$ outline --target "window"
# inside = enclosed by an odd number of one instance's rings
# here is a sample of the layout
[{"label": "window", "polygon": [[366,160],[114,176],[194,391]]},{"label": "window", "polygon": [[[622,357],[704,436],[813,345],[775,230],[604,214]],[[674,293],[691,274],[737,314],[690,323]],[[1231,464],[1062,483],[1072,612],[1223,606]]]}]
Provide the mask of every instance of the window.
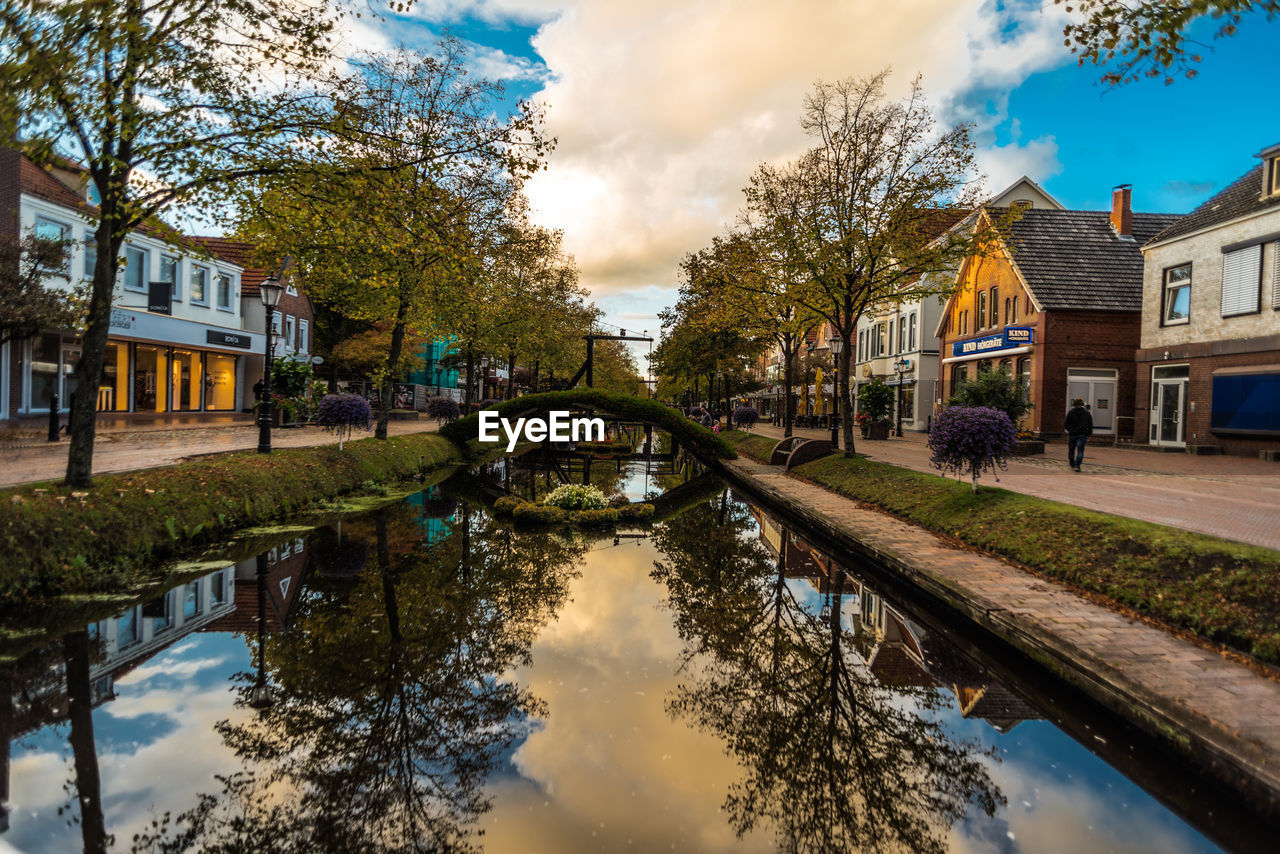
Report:
[{"label": "window", "polygon": [[989,326],[996,327],[999,325],[999,316],[998,312],[999,306],[998,288],[992,288],[990,292],[990,311]]},{"label": "window", "polygon": [[974,327],[975,331],[983,328],[985,323],[986,315],[986,307],[987,295],[985,291],[980,291],[978,295],[977,309]]},{"label": "window", "polygon": [[297,348],[299,352],[304,353],[309,352],[309,321],[306,319],[299,319],[298,343]]},{"label": "window", "polygon": [[907,332],[908,318],[905,316],[900,316],[898,323],[898,349],[900,353],[908,351],[907,340]]},{"label": "window", "polygon": [[909,320],[909,350],[914,351],[917,346],[917,312],[911,312]]},{"label": "window", "polygon": [[130,246],[125,250],[125,287],[131,290],[140,291],[146,291],[148,279],[148,253],[141,248]]},{"label": "window", "polygon": [[1215,375],[1212,379],[1212,397],[1211,428],[1214,432],[1273,436],[1280,435],[1280,373],[1260,373]]},{"label": "window", "polygon": [[1013,361],[1007,358],[1000,361],[998,367],[999,372],[1007,377],[1012,377],[1013,373]]},{"label": "window", "polygon": [[124,648],[137,642],[141,639],[139,622],[138,607],[134,606],[122,614],[117,619],[117,648]]},{"label": "window", "polygon": [[969,311],[965,310],[962,314],[961,319],[961,334],[969,334]]},{"label": "window", "polygon": [[227,275],[217,275],[216,280],[217,304],[220,309],[227,310],[231,310],[232,289],[231,278]]},{"label": "window", "polygon": [[968,372],[966,365],[958,364],[952,366],[952,390],[953,392],[962,384],[967,380]]},{"label": "window", "polygon": [[1265,195],[1275,195],[1280,194],[1280,156],[1270,158],[1267,162],[1266,167],[1269,179]]},{"label": "window", "polygon": [[159,281],[164,281],[170,284],[171,297],[175,300],[181,300],[179,277],[179,258],[162,254],[160,261]]},{"label": "window", "polygon": [[285,326],[284,343],[287,348],[293,348],[295,345],[295,337],[296,319],[291,315],[286,315],[285,320]]},{"label": "window", "polygon": [[1272,246],[1273,271],[1272,272],[1272,308],[1280,311],[1280,242],[1276,242]]},{"label": "window", "polygon": [[96,266],[97,254],[97,250],[96,237],[92,231],[85,231],[83,274],[85,279],[92,280]]},{"label": "window", "polygon": [[45,217],[37,217],[34,230],[35,237],[43,239],[58,241],[64,244],[68,251],[63,275],[69,280],[72,272],[72,265],[69,242],[71,235],[71,226]]},{"label": "window", "polygon": [[210,603],[212,607],[216,607],[226,604],[228,600],[227,593],[227,571],[223,570],[210,576]]},{"label": "window", "polygon": [[1191,275],[1191,264],[1186,264],[1166,269],[1164,275],[1164,285],[1162,317],[1162,325],[1183,324],[1189,322]]},{"label": "window", "polygon": [[888,323],[881,323],[877,325],[878,335],[878,350],[876,355],[881,356],[888,353],[887,339],[888,333]]},{"label": "window", "polygon": [[861,331],[859,331],[858,340],[857,361],[861,362],[866,360],[865,350],[866,330]]},{"label": "window", "polygon": [[1012,318],[1011,322],[1015,325],[1018,321],[1018,297],[1016,294],[1012,299]]},{"label": "window", "polygon": [[1011,299],[1006,297],[1004,304],[1004,322],[1006,326],[1012,322],[1011,307]]},{"label": "window", "polygon": [[1261,267],[1262,243],[1223,254],[1223,270],[1221,312],[1223,317],[1254,313],[1259,310],[1261,279]]},{"label": "window", "polygon": [[200,266],[192,265],[190,277],[189,297],[191,302],[195,304],[207,305],[207,288],[209,272],[207,268]]},{"label": "window", "polygon": [[1031,386],[1031,361],[1030,357],[1023,357],[1018,360],[1017,367],[1018,377],[1020,382],[1030,396]]}]

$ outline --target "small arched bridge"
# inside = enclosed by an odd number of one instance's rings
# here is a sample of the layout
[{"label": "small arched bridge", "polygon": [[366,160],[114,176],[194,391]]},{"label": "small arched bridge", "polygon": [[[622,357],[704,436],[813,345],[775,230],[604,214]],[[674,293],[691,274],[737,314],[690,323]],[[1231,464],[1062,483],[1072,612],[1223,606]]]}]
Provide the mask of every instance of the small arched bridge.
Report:
[{"label": "small arched bridge", "polygon": [[[485,410],[513,422],[517,419],[543,415],[552,411],[567,411],[576,415],[592,415],[611,420],[649,425],[666,432],[681,446],[707,461],[736,458],[736,453],[731,446],[716,434],[683,415],[680,411],[652,400],[590,388],[578,388],[569,390],[528,395],[497,404]],[[477,450],[480,420],[478,412],[442,426],[440,433],[463,448]]]}]

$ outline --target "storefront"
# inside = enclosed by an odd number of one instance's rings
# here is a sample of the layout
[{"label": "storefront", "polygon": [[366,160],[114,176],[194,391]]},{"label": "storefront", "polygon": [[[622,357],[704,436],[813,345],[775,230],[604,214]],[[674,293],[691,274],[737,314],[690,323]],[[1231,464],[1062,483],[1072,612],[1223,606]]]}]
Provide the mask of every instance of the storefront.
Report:
[{"label": "storefront", "polygon": [[951,342],[948,347],[950,355],[942,359],[945,384],[943,394],[949,397],[960,384],[973,377],[980,371],[995,370],[1017,379],[1028,392],[1034,406],[1037,401],[1032,379],[1037,330],[1033,327],[1020,327],[1006,327],[997,333],[977,338]]},{"label": "storefront", "polygon": [[[114,308],[102,374],[95,392],[98,413],[176,413],[233,412],[252,406],[252,392],[244,387],[245,363],[250,358],[260,359],[266,343],[261,334],[223,328],[137,310]],[[68,411],[71,395],[78,392],[75,371],[83,346],[79,338],[50,331],[25,342],[21,413],[28,414],[48,413],[52,395],[58,394],[60,410]]]}]

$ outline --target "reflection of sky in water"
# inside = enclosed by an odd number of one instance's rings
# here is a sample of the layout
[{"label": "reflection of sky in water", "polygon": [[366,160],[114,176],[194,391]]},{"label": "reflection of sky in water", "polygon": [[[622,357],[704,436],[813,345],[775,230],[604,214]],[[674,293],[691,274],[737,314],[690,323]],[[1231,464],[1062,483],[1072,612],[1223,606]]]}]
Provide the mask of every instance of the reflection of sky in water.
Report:
[{"label": "reflection of sky in water", "polygon": [[[664,591],[649,575],[657,556],[650,541],[609,549],[603,540],[589,554],[566,607],[535,642],[530,665],[511,674],[547,704],[547,716],[524,723],[528,734],[513,746],[489,782],[495,808],[480,818],[483,846],[491,852],[654,851],[770,851],[775,843],[768,828],[737,840],[721,808],[730,786],[742,773],[718,740],[668,716],[665,704],[687,673],[677,673],[683,648],[662,602]],[[93,711],[108,829],[125,850],[132,835],[166,811],[180,812],[194,804],[198,793],[219,790],[213,775],[240,768],[213,728],[217,721],[251,714],[233,709],[229,678],[252,665],[245,641],[230,634],[193,633],[119,679],[115,698]],[[1025,721],[1003,736],[981,720],[961,718],[955,697],[946,691],[947,704],[938,714],[956,736],[976,738],[1000,752],[990,771],[1009,801],[993,820],[977,812],[952,830],[952,845],[960,852],[1117,851],[1199,852],[1214,848],[1131,783],[1045,721]],[[11,829],[0,837],[0,852],[9,844],[25,852],[72,851],[80,844],[80,830],[55,812],[69,801],[62,785],[73,777],[66,724],[39,730],[13,745]],[[792,579],[787,587],[809,612],[819,612],[825,596],[806,580]],[[841,605],[845,627],[857,620],[857,599],[847,595]],[[644,487],[642,467],[627,483]]]}]

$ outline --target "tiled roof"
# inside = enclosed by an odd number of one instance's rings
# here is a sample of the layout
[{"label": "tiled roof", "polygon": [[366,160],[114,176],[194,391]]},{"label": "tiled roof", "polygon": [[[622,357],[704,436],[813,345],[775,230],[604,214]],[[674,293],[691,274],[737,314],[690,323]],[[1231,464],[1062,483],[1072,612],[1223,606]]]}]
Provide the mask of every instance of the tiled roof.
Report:
[{"label": "tiled roof", "polygon": [[192,237],[190,239],[216,257],[242,268],[241,279],[241,293],[246,296],[257,296],[259,291],[258,285],[268,276],[267,269],[252,266],[251,257],[254,247],[251,243],[218,237]]},{"label": "tiled roof", "polygon": [[70,207],[90,215],[96,215],[97,209],[63,183],[48,171],[42,168],[24,155],[20,159],[20,191],[66,207]]},{"label": "tiled roof", "polygon": [[[1142,306],[1143,259],[1139,247],[1179,219],[1178,215],[1133,213],[1131,239],[1119,236],[1111,226],[1109,212],[1036,209],[1025,210],[1009,227],[1008,245],[1018,268],[1041,307],[1047,310],[1081,310],[1140,311]],[[1003,209],[991,209],[993,214],[1003,213]]]},{"label": "tiled roof", "polygon": [[1262,199],[1262,163],[1251,169],[1229,186],[1202,204],[1190,213],[1154,236],[1150,242],[1162,241],[1188,234],[1210,226],[1221,224],[1272,207],[1280,207],[1280,195]]}]

